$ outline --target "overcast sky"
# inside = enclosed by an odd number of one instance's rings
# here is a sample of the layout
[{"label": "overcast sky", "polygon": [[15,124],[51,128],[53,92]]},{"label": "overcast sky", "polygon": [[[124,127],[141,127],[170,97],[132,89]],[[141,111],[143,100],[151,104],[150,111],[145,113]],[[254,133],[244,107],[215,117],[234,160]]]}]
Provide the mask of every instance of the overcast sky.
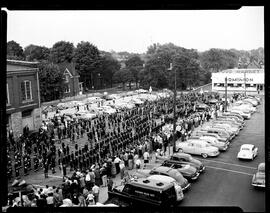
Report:
[{"label": "overcast sky", "polygon": [[7,36],[8,41],[13,40],[17,42],[24,48],[30,44],[52,47],[55,42],[63,40],[71,42],[76,46],[80,41],[88,41],[97,46],[99,50],[113,51],[125,51],[137,53],[142,53],[147,51],[147,47],[153,43],[158,43],[162,44],[170,42],[185,48],[191,48],[203,51],[213,48],[219,48],[228,49],[233,48],[246,50],[255,49],[259,47],[264,47],[264,7],[243,7],[238,10],[205,10],[199,11],[193,10],[187,11],[181,10],[155,11],[151,10],[137,11],[8,11]]}]

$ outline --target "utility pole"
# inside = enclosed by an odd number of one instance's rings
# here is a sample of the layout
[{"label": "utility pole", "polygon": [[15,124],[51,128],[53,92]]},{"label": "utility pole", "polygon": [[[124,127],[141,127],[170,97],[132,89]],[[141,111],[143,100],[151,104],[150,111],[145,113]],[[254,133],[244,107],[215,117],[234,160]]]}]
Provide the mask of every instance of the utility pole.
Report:
[{"label": "utility pole", "polygon": [[244,93],[246,97],[246,70],[244,70]]},{"label": "utility pole", "polygon": [[225,112],[227,112],[227,77],[225,77]]},{"label": "utility pole", "polygon": [[174,103],[173,114],[174,118],[173,127],[173,152],[176,152],[176,69],[174,69],[174,98],[173,105]]}]

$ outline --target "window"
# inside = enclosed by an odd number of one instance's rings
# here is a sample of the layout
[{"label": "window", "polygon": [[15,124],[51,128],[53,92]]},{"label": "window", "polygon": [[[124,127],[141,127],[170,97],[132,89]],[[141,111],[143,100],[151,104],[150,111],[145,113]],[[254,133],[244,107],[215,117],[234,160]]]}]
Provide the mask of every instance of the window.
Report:
[{"label": "window", "polygon": [[215,88],[217,85],[217,83],[214,83]]},{"label": "window", "polygon": [[27,80],[22,82],[21,83],[22,99],[23,101],[32,100],[32,94],[31,81]]},{"label": "window", "polygon": [[250,84],[246,84],[246,87],[250,87]]},{"label": "window", "polygon": [[228,87],[233,87],[233,85],[234,84],[230,83],[229,82]]},{"label": "window", "polygon": [[67,73],[65,76],[65,82],[69,82],[69,75]]},{"label": "window", "polygon": [[22,117],[31,117],[32,111],[32,109],[28,110],[22,111]]},{"label": "window", "polygon": [[64,92],[66,93],[70,93],[70,85],[69,84],[65,86]]},{"label": "window", "polygon": [[8,84],[6,84],[7,96],[6,100],[6,104],[10,104],[9,91]]},{"label": "window", "polygon": [[242,84],[237,84],[237,87],[242,87]]},{"label": "window", "polygon": [[220,87],[224,87],[224,83],[222,83],[221,82]]}]

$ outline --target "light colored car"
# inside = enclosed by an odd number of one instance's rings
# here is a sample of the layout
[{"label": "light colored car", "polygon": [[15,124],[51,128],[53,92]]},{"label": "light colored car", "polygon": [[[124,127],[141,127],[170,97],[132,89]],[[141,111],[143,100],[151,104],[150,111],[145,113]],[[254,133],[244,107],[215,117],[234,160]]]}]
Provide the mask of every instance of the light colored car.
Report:
[{"label": "light colored car", "polygon": [[179,142],[179,140],[176,144],[176,150],[178,150],[178,152],[182,152],[191,154],[200,155],[204,158],[207,158],[208,156],[215,157],[213,156],[217,156],[220,154],[218,148],[210,145],[206,142],[201,140],[191,139],[192,140],[188,140],[185,142]]},{"label": "light colored car", "polygon": [[227,145],[229,145],[229,143],[230,143],[228,139],[224,137],[224,138],[215,133],[209,133],[205,131],[195,130],[197,131],[195,131],[190,135],[193,136],[210,136],[215,137],[218,141],[223,142]]},{"label": "light colored car", "polygon": [[226,135],[230,141],[231,140],[233,139],[235,135],[234,136],[233,132],[229,131],[225,128],[217,125],[214,126],[210,124],[205,124],[203,127],[203,129],[205,129],[209,131],[209,130],[212,131],[212,130],[217,131],[224,135],[224,136]]},{"label": "light colored car", "polygon": [[261,163],[258,165],[258,169],[257,171],[253,176],[252,181],[252,185],[256,187],[261,187],[265,188],[265,163]]},{"label": "light colored car", "polygon": [[218,141],[215,137],[209,136],[203,136],[199,137],[199,139],[205,141],[212,146],[216,147],[221,151],[226,151],[228,149],[228,145],[226,143]]},{"label": "light colored car", "polygon": [[138,169],[133,176],[136,178],[144,177],[148,177],[151,175],[163,175],[171,177],[175,179],[179,184],[182,188],[184,190],[188,189],[190,186],[190,184],[177,169],[175,169],[163,166],[159,166],[149,170],[151,169]]},{"label": "light colored car", "polygon": [[246,101],[251,103],[254,107],[258,105],[258,101],[254,99],[248,98],[247,99],[243,99],[243,101]]},{"label": "light colored car", "polygon": [[245,119],[250,119],[251,118],[251,114],[250,113],[246,113],[239,109],[235,108],[228,109],[229,112],[237,113],[243,117]]},{"label": "light colored car", "polygon": [[230,125],[228,126],[235,128],[235,131],[239,133],[239,132],[243,127],[242,125],[238,125],[240,124],[232,120],[217,119],[211,122],[213,123],[217,123]]},{"label": "light colored car", "polygon": [[238,113],[228,112],[224,112],[220,115],[224,116],[229,117],[236,119],[236,121],[241,122],[239,123],[244,123],[244,118],[240,115]]},{"label": "light colored car", "polygon": [[209,122],[210,126],[221,128],[225,129],[226,131],[230,133],[230,135],[234,135],[232,136],[238,135],[239,131],[239,128],[231,126],[231,125],[225,123],[212,121],[213,122]]},{"label": "light colored car", "polygon": [[240,151],[238,153],[237,158],[240,159],[248,159],[252,160],[257,156],[258,152],[258,148],[256,147],[252,144],[244,144],[240,147]]}]

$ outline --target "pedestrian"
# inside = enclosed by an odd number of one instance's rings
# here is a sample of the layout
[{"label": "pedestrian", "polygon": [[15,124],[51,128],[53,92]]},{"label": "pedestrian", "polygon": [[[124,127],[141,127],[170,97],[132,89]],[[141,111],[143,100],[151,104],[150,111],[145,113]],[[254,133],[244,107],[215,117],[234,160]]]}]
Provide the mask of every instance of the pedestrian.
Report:
[{"label": "pedestrian", "polygon": [[107,187],[108,185],[108,191],[112,191],[114,183],[112,178],[110,177],[108,181]]},{"label": "pedestrian", "polygon": [[149,158],[150,156],[148,152],[146,150],[143,155],[144,161],[144,168],[145,168],[147,163],[149,163]]},{"label": "pedestrian", "polygon": [[100,188],[95,184],[92,188],[93,193],[95,202],[96,204],[99,200],[99,194]]}]

